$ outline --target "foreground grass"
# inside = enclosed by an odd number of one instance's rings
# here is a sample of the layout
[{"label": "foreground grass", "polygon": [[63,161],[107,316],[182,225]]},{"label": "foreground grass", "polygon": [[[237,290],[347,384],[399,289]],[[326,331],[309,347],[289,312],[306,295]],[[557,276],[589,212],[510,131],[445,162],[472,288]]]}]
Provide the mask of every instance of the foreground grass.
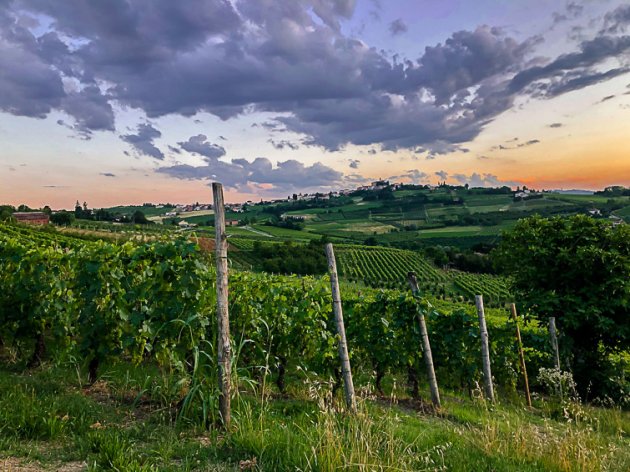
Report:
[{"label": "foreground grass", "polygon": [[[47,366],[31,372],[0,369],[0,460],[54,471],[66,465],[66,470],[117,470],[121,471],[180,470],[220,471],[229,470],[346,470],[561,471],[630,471],[630,419],[627,413],[612,409],[598,409],[571,404],[561,407],[541,402],[532,411],[516,405],[489,406],[482,402],[446,395],[444,411],[422,413],[413,408],[414,404],[403,400],[370,398],[360,401],[360,413],[353,417],[327,404],[326,395],[313,384],[295,392],[291,399],[257,396],[253,393],[241,393],[234,401],[234,428],[227,434],[200,426],[201,421],[177,419],[175,400],[168,394],[170,380],[149,367],[135,368],[120,364],[109,369],[95,385],[86,388],[80,375],[70,367]],[[14,466],[5,470],[21,470]]]}]

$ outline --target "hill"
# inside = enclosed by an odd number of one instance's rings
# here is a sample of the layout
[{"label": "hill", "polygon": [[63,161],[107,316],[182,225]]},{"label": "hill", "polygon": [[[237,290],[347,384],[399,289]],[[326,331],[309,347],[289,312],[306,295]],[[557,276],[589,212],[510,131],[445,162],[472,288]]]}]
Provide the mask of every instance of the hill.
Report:
[{"label": "hill", "polygon": [[[232,234],[247,237],[307,242],[325,236],[335,241],[362,245],[368,238],[377,244],[409,249],[432,245],[454,246],[465,248],[496,242],[502,231],[513,226],[518,219],[534,214],[545,216],[589,213],[596,217],[607,218],[613,215],[630,222],[630,197],[622,192],[614,193],[606,190],[592,194],[571,194],[548,192],[513,191],[509,188],[469,188],[458,186],[433,187],[396,184],[374,189],[366,189],[340,194],[295,195],[288,200],[232,205],[226,214],[226,219],[243,230],[231,229]],[[152,212],[152,218],[168,224],[174,221],[184,221],[203,227],[213,225],[213,215],[206,213],[180,211],[175,218],[157,214]]]}]

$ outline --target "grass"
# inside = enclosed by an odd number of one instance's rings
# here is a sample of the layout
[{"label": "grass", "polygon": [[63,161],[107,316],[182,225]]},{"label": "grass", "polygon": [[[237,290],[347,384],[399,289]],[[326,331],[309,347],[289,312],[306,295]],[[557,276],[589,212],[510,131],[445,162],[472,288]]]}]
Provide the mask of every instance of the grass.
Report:
[{"label": "grass", "polygon": [[135,367],[122,363],[111,366],[94,386],[86,387],[73,365],[47,365],[31,372],[4,367],[0,369],[0,460],[52,468],[68,464],[83,464],[83,470],[149,471],[157,470],[218,471],[245,470],[395,470],[458,471],[481,470],[508,471],[623,471],[630,469],[630,417],[617,409],[600,409],[578,405],[563,409],[554,404],[538,400],[533,410],[509,402],[491,406],[482,400],[463,398],[451,392],[443,392],[443,409],[438,414],[416,409],[395,386],[387,398],[373,397],[368,387],[357,381],[357,390],[362,393],[357,416],[347,414],[339,402],[331,404],[324,384],[312,380],[292,389],[292,398],[280,397],[268,391],[262,396],[261,388],[247,389],[243,385],[233,401],[234,426],[229,433],[203,428],[195,421],[177,421],[173,410],[175,397],[164,395],[164,389],[173,379],[150,366]]}]

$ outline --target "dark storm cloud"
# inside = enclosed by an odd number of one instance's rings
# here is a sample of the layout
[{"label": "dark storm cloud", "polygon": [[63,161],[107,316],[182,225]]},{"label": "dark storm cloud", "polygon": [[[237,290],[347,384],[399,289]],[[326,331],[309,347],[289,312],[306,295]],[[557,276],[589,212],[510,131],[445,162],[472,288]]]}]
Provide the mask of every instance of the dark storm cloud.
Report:
[{"label": "dark storm cloud", "polygon": [[[537,42],[537,37],[520,43],[505,35],[501,29],[484,26],[472,31],[460,31],[455,33],[442,44],[431,47],[426,47],[423,55],[418,61],[419,66],[408,71],[408,81],[415,86],[424,86],[435,95],[437,104],[446,103],[458,93],[469,87],[480,84],[483,80],[496,75],[509,72],[516,72],[523,63],[525,56]],[[461,98],[468,96],[465,92]]]},{"label": "dark storm cloud", "polygon": [[[429,158],[447,152],[464,151],[463,143],[474,139],[487,124],[512,106],[517,95],[552,97],[627,73],[626,64],[608,65],[627,56],[630,38],[622,35],[628,23],[628,7],[619,7],[605,15],[598,35],[581,43],[578,50],[556,58],[532,60],[542,38],[516,40],[499,28],[482,26],[470,31],[457,31],[441,43],[428,47],[414,60],[384,52],[346,35],[341,25],[355,12],[355,0],[191,0],[183,3],[170,0],[113,0],[106,2],[75,0],[0,0],[0,110],[13,114],[43,118],[53,110],[62,110],[76,120],[73,129],[86,138],[95,130],[114,130],[113,103],[137,109],[152,117],[177,114],[191,117],[205,111],[226,120],[244,113],[269,112],[271,132],[299,132],[302,143],[337,150],[348,144],[371,145],[385,151],[424,149]],[[153,143],[160,133],[150,125],[141,125],[138,132],[121,136],[139,152],[160,160],[165,156]],[[220,145],[188,140],[183,144],[208,159],[218,156]],[[574,19],[583,15],[580,3],[569,3],[562,14]],[[291,142],[283,137],[271,143],[292,149]],[[402,20],[392,31],[405,27]],[[36,24],[46,16],[46,26]]]},{"label": "dark storm cloud", "polygon": [[389,28],[389,30],[390,34],[394,36],[402,34],[408,31],[408,28],[404,21],[400,18],[398,18],[390,23]]},{"label": "dark storm cloud", "polygon": [[629,67],[610,69],[609,71],[603,72],[566,73],[561,79],[553,81],[551,83],[542,85],[536,88],[539,91],[543,91],[547,97],[554,97],[572,91],[581,89],[588,86],[603,82],[615,77],[626,74],[630,71]]},{"label": "dark storm cloud", "polygon": [[91,131],[102,130],[114,131],[114,114],[113,109],[107,98],[101,92],[97,86],[86,86],[83,90],[75,93],[67,94],[62,101],[61,109],[76,119],[76,123],[75,128],[82,133],[90,134]]},{"label": "dark storm cloud", "polygon": [[604,17],[604,27],[600,33],[620,33],[625,32],[630,24],[630,5],[623,5],[607,13]]},{"label": "dark storm cloud", "polygon": [[219,180],[226,186],[245,190],[251,184],[271,184],[276,190],[290,190],[295,188],[324,187],[333,186],[342,180],[343,174],[318,162],[308,167],[296,160],[289,160],[277,163],[275,167],[269,159],[260,157],[251,162],[244,159],[234,159],[229,162],[224,162],[217,159],[208,160],[208,165],[201,166],[179,165],[158,168],[157,172],[163,173],[179,179],[196,180]]},{"label": "dark storm cloud", "polygon": [[16,44],[9,43],[0,39],[0,110],[16,115],[43,118],[55,108],[60,106],[65,95],[60,74],[51,68],[36,55]]},{"label": "dark storm cloud", "polygon": [[148,123],[143,123],[138,125],[136,134],[121,135],[120,138],[131,145],[138,154],[152,157],[159,160],[163,160],[165,156],[161,150],[154,145],[153,141],[161,136],[161,132]]},{"label": "dark storm cloud", "polygon": [[213,144],[207,141],[207,135],[200,134],[195,136],[191,136],[187,141],[177,143],[180,147],[182,149],[190,153],[200,155],[208,159],[218,159],[226,154],[225,148],[216,144]]},{"label": "dark storm cloud", "polygon": [[[522,91],[532,84],[545,79],[555,79],[560,83],[546,89],[542,87],[544,94],[554,96],[569,91],[578,89],[615,76],[627,72],[627,68],[612,69],[603,73],[593,71],[590,68],[608,59],[620,57],[624,57],[630,50],[630,36],[613,37],[609,36],[600,36],[581,43],[579,52],[571,53],[562,55],[545,66],[535,66],[524,70],[515,75],[511,81],[509,87],[510,92],[517,93]],[[534,91],[539,92],[541,87],[534,87]]]}]

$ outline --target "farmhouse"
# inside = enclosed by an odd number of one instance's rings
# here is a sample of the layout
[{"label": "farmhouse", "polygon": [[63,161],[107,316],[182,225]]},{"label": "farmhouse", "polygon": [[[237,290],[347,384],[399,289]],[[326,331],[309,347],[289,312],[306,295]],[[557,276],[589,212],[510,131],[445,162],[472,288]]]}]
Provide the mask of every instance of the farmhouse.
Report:
[{"label": "farmhouse", "polygon": [[43,212],[16,212],[12,214],[18,222],[21,223],[37,225],[47,225],[49,222],[49,215]]}]

